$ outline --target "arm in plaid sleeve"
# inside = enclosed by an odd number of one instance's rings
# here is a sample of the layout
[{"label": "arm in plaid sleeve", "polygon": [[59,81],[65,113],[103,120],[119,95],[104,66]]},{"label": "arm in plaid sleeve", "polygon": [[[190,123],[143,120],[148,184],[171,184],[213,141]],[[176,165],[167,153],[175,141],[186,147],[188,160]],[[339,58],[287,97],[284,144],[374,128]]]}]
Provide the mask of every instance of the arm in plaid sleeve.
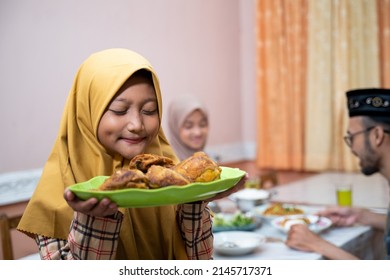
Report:
[{"label": "arm in plaid sleeve", "polygon": [[67,241],[58,239],[48,238],[41,236],[36,236],[36,241],[38,245],[41,258],[45,260],[57,260],[62,259],[66,260],[77,259],[89,259],[93,260],[102,259],[111,259],[115,257],[122,219],[122,215],[119,211],[112,220],[111,218],[95,217],[89,216],[81,213],[75,212],[69,236]]},{"label": "arm in plaid sleeve", "polygon": [[186,246],[187,255],[189,259],[212,259],[213,253],[213,238],[210,211],[205,202],[198,202],[200,203],[184,204],[178,206],[177,219],[182,233],[182,237],[185,242]]}]

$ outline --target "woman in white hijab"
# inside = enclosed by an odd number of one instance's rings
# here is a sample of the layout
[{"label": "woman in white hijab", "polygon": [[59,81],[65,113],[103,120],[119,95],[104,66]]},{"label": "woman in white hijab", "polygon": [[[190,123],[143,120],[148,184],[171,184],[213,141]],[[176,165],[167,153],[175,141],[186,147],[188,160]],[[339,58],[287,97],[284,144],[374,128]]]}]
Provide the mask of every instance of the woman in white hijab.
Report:
[{"label": "woman in white hijab", "polygon": [[190,95],[182,95],[172,101],[168,109],[168,126],[170,143],[179,159],[182,160],[188,158],[194,153],[199,151],[203,151],[206,145],[209,129],[208,113],[207,109],[201,101],[196,96]]}]

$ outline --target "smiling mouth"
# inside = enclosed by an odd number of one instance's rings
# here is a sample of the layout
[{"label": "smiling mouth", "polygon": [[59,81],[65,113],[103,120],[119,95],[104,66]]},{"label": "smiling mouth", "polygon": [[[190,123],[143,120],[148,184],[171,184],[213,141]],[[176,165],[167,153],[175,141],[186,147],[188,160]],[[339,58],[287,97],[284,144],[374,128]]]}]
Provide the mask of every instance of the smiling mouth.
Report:
[{"label": "smiling mouth", "polygon": [[144,138],[123,138],[121,139],[127,143],[132,144],[138,144],[144,141],[146,139]]},{"label": "smiling mouth", "polygon": [[203,138],[194,138],[193,137],[192,142],[197,143],[203,143],[204,142]]}]

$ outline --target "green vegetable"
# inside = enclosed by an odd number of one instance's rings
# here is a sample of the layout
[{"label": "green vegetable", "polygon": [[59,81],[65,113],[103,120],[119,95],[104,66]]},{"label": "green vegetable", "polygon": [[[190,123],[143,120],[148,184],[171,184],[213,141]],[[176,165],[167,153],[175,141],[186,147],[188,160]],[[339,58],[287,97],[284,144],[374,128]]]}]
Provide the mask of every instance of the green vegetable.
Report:
[{"label": "green vegetable", "polygon": [[219,213],[214,216],[213,222],[214,226],[219,227],[241,227],[249,225],[253,223],[253,218],[245,215],[240,212],[237,212],[230,217]]}]

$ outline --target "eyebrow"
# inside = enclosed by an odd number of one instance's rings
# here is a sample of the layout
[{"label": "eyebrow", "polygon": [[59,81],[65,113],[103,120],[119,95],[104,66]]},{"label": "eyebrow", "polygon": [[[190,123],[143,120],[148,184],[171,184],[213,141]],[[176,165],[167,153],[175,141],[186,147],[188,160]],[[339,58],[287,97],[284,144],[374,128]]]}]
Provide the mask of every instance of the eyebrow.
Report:
[{"label": "eyebrow", "polygon": [[[158,103],[158,102],[156,98],[151,98],[153,97],[143,100],[146,101],[143,103],[154,102]],[[124,98],[115,98],[117,99],[113,99],[112,102],[118,101],[119,102],[128,102],[128,99]]]},{"label": "eyebrow", "polygon": [[117,101],[121,102],[125,102],[128,101],[124,98],[117,98],[113,100],[113,102]]}]

